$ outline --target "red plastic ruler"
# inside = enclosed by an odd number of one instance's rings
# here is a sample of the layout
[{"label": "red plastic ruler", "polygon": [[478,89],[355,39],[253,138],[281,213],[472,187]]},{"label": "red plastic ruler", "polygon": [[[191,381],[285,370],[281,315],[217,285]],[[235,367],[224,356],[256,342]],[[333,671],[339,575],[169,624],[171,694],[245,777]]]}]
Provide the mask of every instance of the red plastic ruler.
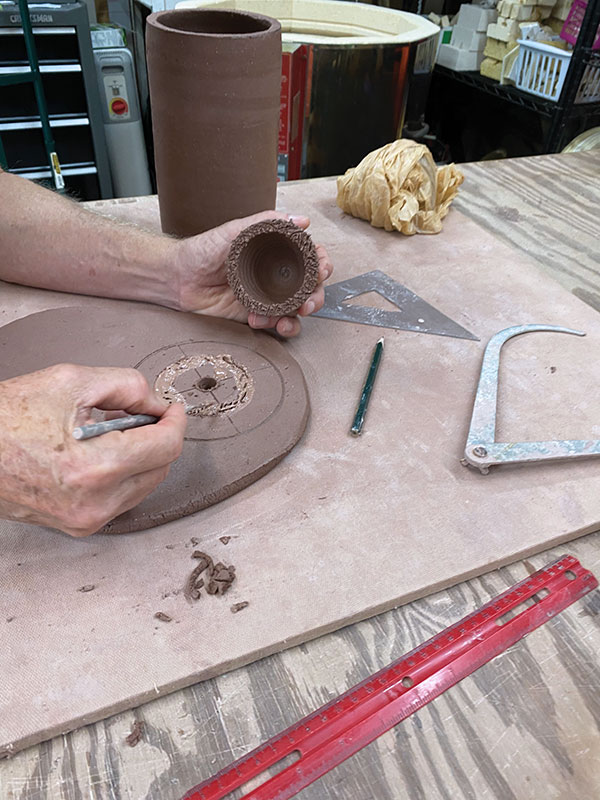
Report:
[{"label": "red plastic ruler", "polygon": [[308,716],[188,792],[182,800],[220,800],[284,759],[278,772],[244,794],[240,800],[285,800],[298,792],[502,652],[571,604],[598,586],[597,579],[572,556],[564,556],[519,583],[471,614]]}]

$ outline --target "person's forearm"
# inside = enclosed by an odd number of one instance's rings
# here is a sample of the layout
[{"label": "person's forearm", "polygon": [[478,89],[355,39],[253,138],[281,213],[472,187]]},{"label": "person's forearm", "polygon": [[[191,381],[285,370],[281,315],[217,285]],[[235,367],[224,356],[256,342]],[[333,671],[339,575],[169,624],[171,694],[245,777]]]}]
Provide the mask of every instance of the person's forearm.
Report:
[{"label": "person's forearm", "polygon": [[179,294],[175,269],[170,269],[177,246],[177,240],[116,222],[86,210],[76,203],[38,186],[23,178],[0,171],[0,279],[41,288],[125,299],[141,300],[177,307]]}]

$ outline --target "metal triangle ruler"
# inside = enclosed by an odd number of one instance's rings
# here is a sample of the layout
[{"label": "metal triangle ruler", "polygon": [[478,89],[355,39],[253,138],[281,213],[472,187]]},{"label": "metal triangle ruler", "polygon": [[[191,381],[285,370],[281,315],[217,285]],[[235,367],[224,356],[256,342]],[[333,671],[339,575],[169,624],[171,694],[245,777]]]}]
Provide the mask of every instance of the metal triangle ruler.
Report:
[{"label": "metal triangle ruler", "polygon": [[597,587],[599,582],[575,558],[567,555],[530,576],[460,621],[351,689],[188,792],[182,800],[221,800],[274,766],[275,772],[256,787],[243,794],[240,800],[284,800],[291,797],[502,652],[571,604]]},{"label": "metal triangle ruler", "polygon": [[[479,341],[477,337],[382,271],[375,270],[325,287],[325,301],[321,310],[312,315],[319,317],[376,326]],[[348,305],[345,301],[374,290],[397,307],[397,312],[374,307],[357,305]]]}]

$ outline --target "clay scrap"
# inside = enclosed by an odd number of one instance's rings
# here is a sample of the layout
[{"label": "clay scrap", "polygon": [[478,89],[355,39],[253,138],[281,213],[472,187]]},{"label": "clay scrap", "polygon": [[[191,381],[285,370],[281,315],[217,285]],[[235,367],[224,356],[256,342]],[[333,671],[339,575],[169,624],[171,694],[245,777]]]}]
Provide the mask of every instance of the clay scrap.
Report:
[{"label": "clay scrap", "polygon": [[[214,563],[212,558],[204,552],[197,550],[192,553],[192,558],[200,560],[198,564],[194,569],[186,582],[184,590],[184,595],[188,601],[198,600],[201,596],[201,589],[205,588],[208,595],[222,595],[226,593],[236,578],[234,566],[226,566],[223,562]],[[202,578],[203,573],[206,573]]]},{"label": "clay scrap", "polygon": [[256,223],[243,230],[232,242],[227,261],[227,279],[238,301],[248,310],[263,316],[277,317],[293,314],[310,296],[318,283],[319,261],[315,246],[308,234],[289,220],[273,219]]},{"label": "clay scrap", "polygon": [[144,725],[143,721],[136,720],[133,725],[130,733],[125,740],[127,744],[131,747],[136,746],[142,738],[143,731]]}]

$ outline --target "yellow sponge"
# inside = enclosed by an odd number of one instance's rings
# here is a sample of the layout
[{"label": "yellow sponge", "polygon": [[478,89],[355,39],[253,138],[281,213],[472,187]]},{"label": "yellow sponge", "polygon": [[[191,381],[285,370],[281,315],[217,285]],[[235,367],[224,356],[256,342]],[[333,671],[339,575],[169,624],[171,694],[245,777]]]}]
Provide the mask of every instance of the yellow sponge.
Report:
[{"label": "yellow sponge", "polygon": [[506,42],[498,40],[492,38],[488,38],[484,50],[484,56],[495,60],[500,61],[516,46],[516,41],[510,41]]},{"label": "yellow sponge", "polygon": [[561,31],[564,24],[564,21],[560,19],[554,17],[550,17],[544,21],[544,25],[550,27],[554,33],[559,34]]},{"label": "yellow sponge", "polygon": [[502,65],[502,61],[487,57],[483,59],[480,69],[480,74],[497,81],[500,81]]}]

